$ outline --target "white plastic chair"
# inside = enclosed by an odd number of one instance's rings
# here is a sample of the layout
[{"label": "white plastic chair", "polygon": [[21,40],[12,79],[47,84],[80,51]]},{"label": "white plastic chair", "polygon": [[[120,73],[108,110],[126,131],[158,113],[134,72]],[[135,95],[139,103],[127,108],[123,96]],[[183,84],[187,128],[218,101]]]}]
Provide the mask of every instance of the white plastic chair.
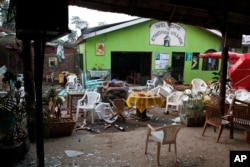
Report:
[{"label": "white plastic chair", "polygon": [[195,78],[193,79],[192,79],[191,83],[192,87],[191,92],[192,90],[192,94],[196,95],[199,92],[204,93],[202,94],[206,93],[208,86],[205,81],[199,78]]},{"label": "white plastic chair", "polygon": [[180,91],[174,91],[176,92],[172,92],[168,97],[167,95],[166,104],[166,112],[170,111],[168,110],[170,107],[171,106],[172,108],[175,107],[175,111],[178,111],[179,112],[180,107],[182,104],[182,97],[184,94],[184,92]]},{"label": "white plastic chair", "polygon": [[53,71],[51,74],[47,75],[47,83],[49,80],[50,79],[52,83],[54,82],[54,78],[55,76]]},{"label": "white plastic chair", "polygon": [[107,103],[101,102],[100,103],[99,102],[95,108],[95,111],[97,114],[99,118],[99,120],[103,120],[107,123],[111,124],[115,122],[117,120],[118,116],[117,114],[115,117],[115,113],[114,113],[110,104],[111,103]]},{"label": "white plastic chair", "polygon": [[79,112],[80,109],[85,110],[91,111],[92,121],[93,124],[94,122],[94,110],[98,102],[100,102],[100,93],[96,92],[85,92],[84,96],[80,99],[77,102],[76,118],[76,122],[78,120],[78,116]]},{"label": "white plastic chair", "polygon": [[148,91],[154,93],[155,94],[159,94],[164,97],[167,98],[167,96],[169,96],[174,90],[174,89],[171,85],[167,84],[163,86],[160,86],[160,85]]},{"label": "white plastic chair", "polygon": [[67,77],[67,83],[65,85],[67,91],[72,90],[77,90],[77,76],[75,75],[70,75],[68,76]]},{"label": "white plastic chair", "polygon": [[237,99],[243,101],[248,102],[250,98],[250,93],[245,89],[239,89],[235,91],[235,95]]},{"label": "white plastic chair", "polygon": [[157,143],[157,163],[159,166],[159,160],[161,145],[169,145],[169,148],[168,150],[170,153],[171,149],[171,144],[174,144],[175,152],[175,161],[177,161],[177,148],[176,144],[177,135],[180,130],[182,127],[182,125],[170,125],[157,128],[155,128],[148,124],[147,131],[146,139],[145,154],[147,153],[148,144],[149,140],[150,139]]},{"label": "white plastic chair", "polygon": [[151,80],[147,80],[146,84],[148,89],[152,87],[155,88],[156,84],[155,86],[157,79],[156,77]]}]

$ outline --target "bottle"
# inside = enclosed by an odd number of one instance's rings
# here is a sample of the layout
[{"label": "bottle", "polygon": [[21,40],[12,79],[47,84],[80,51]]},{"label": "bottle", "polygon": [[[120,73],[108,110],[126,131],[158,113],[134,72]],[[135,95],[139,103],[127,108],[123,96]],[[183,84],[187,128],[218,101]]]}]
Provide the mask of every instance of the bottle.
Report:
[{"label": "bottle", "polygon": [[114,124],[115,127],[119,130],[124,131],[124,128],[118,125],[119,124]]},{"label": "bottle", "polygon": [[86,127],[86,130],[89,131],[93,132],[94,130],[92,128],[88,127]]}]

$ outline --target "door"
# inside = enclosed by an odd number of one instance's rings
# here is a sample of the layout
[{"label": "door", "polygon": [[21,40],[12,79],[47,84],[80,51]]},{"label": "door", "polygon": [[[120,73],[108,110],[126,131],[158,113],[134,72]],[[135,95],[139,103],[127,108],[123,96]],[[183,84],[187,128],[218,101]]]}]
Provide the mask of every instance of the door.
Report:
[{"label": "door", "polygon": [[[139,84],[141,85],[145,85],[147,80],[150,79],[151,73],[151,65],[152,53],[150,52],[111,52],[111,79],[115,78],[121,80],[127,80],[128,83],[132,82],[133,83]],[[137,82],[133,81],[133,82],[128,78],[134,78],[135,76],[136,74],[137,80],[138,78]]]},{"label": "door", "polygon": [[183,78],[185,58],[185,53],[183,52],[173,52],[172,55],[172,70],[171,74],[173,78],[174,77],[177,81],[177,83],[182,84],[183,82]]}]

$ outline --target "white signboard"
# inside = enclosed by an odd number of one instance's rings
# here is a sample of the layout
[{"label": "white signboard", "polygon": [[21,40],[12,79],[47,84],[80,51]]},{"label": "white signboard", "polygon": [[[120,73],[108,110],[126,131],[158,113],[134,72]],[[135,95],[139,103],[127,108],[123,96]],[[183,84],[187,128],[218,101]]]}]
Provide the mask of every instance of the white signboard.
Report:
[{"label": "white signboard", "polygon": [[177,24],[173,23],[172,22],[169,26],[168,22],[164,22],[162,21],[152,24],[150,27],[150,44],[153,45],[172,46],[185,46],[185,36],[186,32],[184,28]]}]

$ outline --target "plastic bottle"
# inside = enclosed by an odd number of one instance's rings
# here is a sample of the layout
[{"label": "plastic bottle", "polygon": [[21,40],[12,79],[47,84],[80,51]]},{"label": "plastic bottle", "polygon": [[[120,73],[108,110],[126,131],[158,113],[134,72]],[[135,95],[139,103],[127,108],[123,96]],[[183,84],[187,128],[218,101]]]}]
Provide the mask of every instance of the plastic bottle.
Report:
[{"label": "plastic bottle", "polygon": [[124,131],[124,128],[118,125],[119,124],[114,124],[115,127],[119,130]]}]

